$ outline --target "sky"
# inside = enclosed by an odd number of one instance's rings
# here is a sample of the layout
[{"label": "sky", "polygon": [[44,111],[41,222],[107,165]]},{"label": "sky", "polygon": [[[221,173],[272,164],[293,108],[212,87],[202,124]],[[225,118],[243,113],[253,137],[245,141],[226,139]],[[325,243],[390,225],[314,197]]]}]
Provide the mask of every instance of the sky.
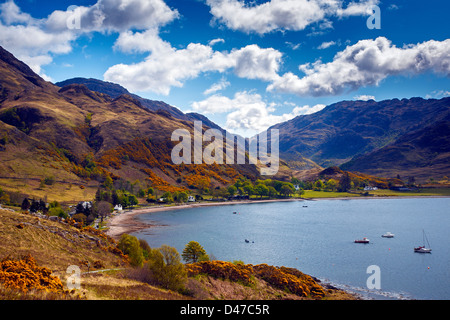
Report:
[{"label": "sky", "polygon": [[167,102],[185,112],[199,112],[229,131],[249,137],[277,123],[319,111],[327,105],[344,100],[381,100],[412,97],[439,98],[450,95],[450,22],[448,15],[450,4],[449,0],[405,0],[391,1],[369,0],[254,0],[85,0],[81,1],[13,0],[0,0],[0,45],[26,63],[46,80],[56,82],[75,77],[95,78],[116,83],[145,98]]}]

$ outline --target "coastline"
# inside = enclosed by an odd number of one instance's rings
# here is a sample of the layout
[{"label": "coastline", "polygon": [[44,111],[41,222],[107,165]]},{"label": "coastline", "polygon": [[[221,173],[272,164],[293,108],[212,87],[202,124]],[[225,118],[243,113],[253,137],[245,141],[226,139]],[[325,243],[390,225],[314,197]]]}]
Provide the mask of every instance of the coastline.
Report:
[{"label": "coastline", "polygon": [[237,205],[240,204],[262,203],[273,202],[307,201],[310,199],[302,199],[282,199],[260,200],[244,200],[225,202],[201,202],[177,205],[167,206],[162,205],[153,207],[125,210],[121,213],[118,213],[108,218],[106,234],[117,240],[122,234],[135,232],[152,226],[150,224],[140,221],[135,218],[138,215],[148,213],[177,210],[187,209],[199,207],[212,206]]},{"label": "coastline", "polygon": [[135,232],[144,229],[151,227],[152,225],[136,219],[136,216],[141,214],[159,212],[195,208],[197,207],[233,205],[259,203],[281,202],[304,201],[337,200],[353,200],[382,199],[400,199],[423,198],[448,198],[448,196],[377,196],[373,197],[340,197],[306,198],[284,199],[248,200],[241,200],[225,202],[200,202],[185,204],[165,206],[164,205],[137,209],[125,210],[121,213],[117,213],[109,217],[107,221],[107,229],[106,234],[117,240],[122,234]]}]

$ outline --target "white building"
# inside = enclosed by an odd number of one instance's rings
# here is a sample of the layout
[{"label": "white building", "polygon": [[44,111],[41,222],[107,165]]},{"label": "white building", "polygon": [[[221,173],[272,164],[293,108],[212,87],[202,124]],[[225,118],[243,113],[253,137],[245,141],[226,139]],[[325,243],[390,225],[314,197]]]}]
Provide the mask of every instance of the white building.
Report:
[{"label": "white building", "polygon": [[364,191],[371,191],[378,190],[378,188],[377,187],[367,186],[365,188],[364,186]]},{"label": "white building", "polygon": [[189,196],[188,198],[188,202],[195,202],[195,197],[193,196]]},{"label": "white building", "polygon": [[123,210],[122,206],[123,205],[119,204],[115,206],[114,209],[115,211],[119,211],[119,212]]}]

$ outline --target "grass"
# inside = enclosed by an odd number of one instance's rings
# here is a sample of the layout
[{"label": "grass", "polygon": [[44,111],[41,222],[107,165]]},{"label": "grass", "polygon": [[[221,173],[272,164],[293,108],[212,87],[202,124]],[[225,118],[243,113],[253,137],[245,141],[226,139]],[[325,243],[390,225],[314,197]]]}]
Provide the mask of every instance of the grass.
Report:
[{"label": "grass", "polygon": [[323,191],[305,190],[305,193],[301,196],[304,198],[332,198],[351,197],[360,197],[360,195],[359,194],[344,192]]},{"label": "grass", "polygon": [[426,188],[424,189],[419,189],[419,191],[399,191],[386,189],[382,189],[373,191],[370,191],[370,194],[373,194],[377,196],[450,196],[450,188]]},{"label": "grass", "polygon": [[82,184],[74,184],[67,182],[55,182],[51,185],[45,185],[44,188],[40,188],[40,181],[32,179],[16,179],[0,178],[0,186],[4,191],[17,192],[28,195],[30,198],[43,199],[47,196],[47,201],[50,202],[55,200],[59,202],[75,203],[79,201],[83,201],[93,199],[98,187],[97,183],[93,183],[88,185],[84,185],[84,189],[80,187]]}]

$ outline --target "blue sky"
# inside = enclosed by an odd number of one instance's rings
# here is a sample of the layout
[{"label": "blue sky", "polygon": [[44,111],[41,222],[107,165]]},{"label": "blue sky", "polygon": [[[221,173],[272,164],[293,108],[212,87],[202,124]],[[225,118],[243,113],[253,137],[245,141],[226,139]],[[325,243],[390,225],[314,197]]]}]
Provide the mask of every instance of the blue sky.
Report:
[{"label": "blue sky", "polygon": [[[101,0],[68,1],[7,0],[0,2],[0,45],[27,63],[44,78],[54,82],[74,77],[96,78],[117,83],[146,98],[164,101],[186,111],[200,112],[230,131],[250,136],[278,122],[320,110],[326,105],[343,100],[409,98],[417,95],[426,98],[439,98],[450,94],[450,24],[447,16],[450,8],[447,0],[426,1],[412,0],[387,1],[373,0],[276,0],[266,1],[222,0]],[[381,29],[368,29],[367,21],[373,13],[372,6],[380,8]]]}]

